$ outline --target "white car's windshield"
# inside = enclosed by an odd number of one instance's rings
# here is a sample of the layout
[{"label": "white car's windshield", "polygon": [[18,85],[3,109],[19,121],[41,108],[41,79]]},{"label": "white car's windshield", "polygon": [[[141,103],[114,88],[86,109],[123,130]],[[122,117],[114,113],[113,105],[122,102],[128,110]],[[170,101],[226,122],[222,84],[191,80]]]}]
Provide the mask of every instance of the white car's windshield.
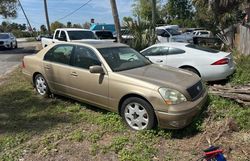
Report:
[{"label": "white car's windshield", "polygon": [[9,35],[7,34],[0,34],[0,39],[8,39],[9,37]]},{"label": "white car's windshield", "polygon": [[93,32],[91,31],[68,31],[68,33],[70,40],[75,40],[90,39],[97,39]]},{"label": "white car's windshield", "polygon": [[115,72],[132,69],[145,66],[151,64],[151,62],[146,58],[139,53],[132,49],[128,47],[112,47],[110,48],[102,48],[98,49],[101,54],[104,58],[112,70]]},{"label": "white car's windshield", "polygon": [[165,29],[172,35],[180,35],[181,33],[174,29]]}]

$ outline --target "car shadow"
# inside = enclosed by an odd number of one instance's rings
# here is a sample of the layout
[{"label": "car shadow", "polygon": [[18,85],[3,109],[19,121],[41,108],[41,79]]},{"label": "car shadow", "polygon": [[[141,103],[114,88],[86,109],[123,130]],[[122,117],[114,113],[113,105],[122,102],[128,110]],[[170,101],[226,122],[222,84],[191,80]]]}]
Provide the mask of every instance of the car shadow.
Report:
[{"label": "car shadow", "polygon": [[36,48],[34,47],[28,47],[26,48],[22,47],[18,47],[20,48],[10,49],[4,48],[0,48],[0,54],[32,54],[37,52]]},{"label": "car shadow", "polygon": [[74,118],[70,114],[66,114],[56,110],[62,110],[57,108],[58,106],[62,106],[66,103],[60,100],[52,99],[46,99],[39,97],[31,90],[26,90],[19,89],[4,93],[1,91],[0,98],[0,128],[0,133],[19,133],[25,131],[39,133],[43,131],[47,130],[56,125],[60,123],[69,123],[74,122]]}]

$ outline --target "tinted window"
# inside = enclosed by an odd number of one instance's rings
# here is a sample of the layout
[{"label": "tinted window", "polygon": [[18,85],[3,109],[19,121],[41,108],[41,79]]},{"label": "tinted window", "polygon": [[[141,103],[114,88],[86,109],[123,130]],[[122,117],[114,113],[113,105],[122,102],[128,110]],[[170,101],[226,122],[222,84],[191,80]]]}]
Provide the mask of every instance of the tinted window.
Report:
[{"label": "tinted window", "polygon": [[181,33],[174,29],[165,29],[172,35],[180,35]]},{"label": "tinted window", "polygon": [[141,53],[145,56],[155,56],[166,55],[168,52],[168,47],[153,47]]},{"label": "tinted window", "polygon": [[197,45],[192,44],[188,44],[187,46],[186,44],[186,47],[195,49],[208,52],[215,53],[219,53],[219,51],[214,49],[202,47]]},{"label": "tinted window", "polygon": [[61,33],[60,37],[62,38],[66,38],[66,33],[63,31],[61,31]]},{"label": "tinted window", "polygon": [[170,47],[168,51],[169,56],[170,55],[175,54],[180,54],[185,53],[185,51],[181,49],[176,48],[172,48]]},{"label": "tinted window", "polygon": [[69,64],[70,62],[70,58],[74,47],[71,45],[58,45],[56,46],[49,51],[47,53],[44,58],[44,60],[65,64]]},{"label": "tinted window", "polygon": [[9,35],[7,34],[0,34],[0,39],[8,39],[9,37]]},{"label": "tinted window", "polygon": [[59,30],[57,30],[55,34],[55,39],[58,39],[59,37]]},{"label": "tinted window", "polygon": [[200,32],[200,34],[210,34],[207,32]]},{"label": "tinted window", "polygon": [[96,34],[98,38],[103,39],[113,39],[113,36],[112,32],[106,31],[96,31]]},{"label": "tinted window", "polygon": [[96,37],[92,31],[68,31],[68,35],[71,41],[72,40],[76,40],[89,39],[96,39]]},{"label": "tinted window", "polygon": [[160,36],[164,34],[165,32],[165,30],[163,29],[156,29],[156,32],[158,36]]},{"label": "tinted window", "polygon": [[131,48],[127,47],[111,47],[109,48],[102,48],[98,49],[101,54],[108,64],[112,70],[116,72],[136,68],[142,67],[147,65],[151,64],[151,62],[143,56]]},{"label": "tinted window", "polygon": [[74,53],[73,64],[73,66],[80,67],[85,69],[89,69],[90,66],[97,65],[101,65],[101,64],[98,58],[94,52],[90,49],[86,47],[81,46],[77,46]]}]

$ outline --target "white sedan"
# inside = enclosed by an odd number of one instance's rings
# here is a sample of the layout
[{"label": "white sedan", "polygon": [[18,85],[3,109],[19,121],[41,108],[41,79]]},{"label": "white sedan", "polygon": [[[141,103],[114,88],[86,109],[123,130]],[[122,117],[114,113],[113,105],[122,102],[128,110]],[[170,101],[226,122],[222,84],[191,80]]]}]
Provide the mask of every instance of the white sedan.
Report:
[{"label": "white sedan", "polygon": [[233,59],[232,54],[230,53],[219,51],[213,49],[201,47],[196,45],[184,43],[163,43],[159,44],[155,44],[141,51],[142,54],[150,59],[154,63],[158,64],[171,66],[188,70],[195,73],[201,77],[205,81],[210,81],[221,80],[225,79],[229,76],[234,73],[235,69],[235,65]]}]

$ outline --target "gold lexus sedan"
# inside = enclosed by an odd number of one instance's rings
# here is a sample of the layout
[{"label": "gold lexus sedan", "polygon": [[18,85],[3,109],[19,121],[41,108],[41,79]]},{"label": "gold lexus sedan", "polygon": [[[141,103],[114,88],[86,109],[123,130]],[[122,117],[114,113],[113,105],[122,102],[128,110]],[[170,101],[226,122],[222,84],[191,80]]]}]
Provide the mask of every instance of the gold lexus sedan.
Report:
[{"label": "gold lexus sedan", "polygon": [[93,105],[111,111],[119,113],[130,128],[137,130],[151,129],[158,125],[162,128],[177,129],[187,126],[199,112],[207,100],[207,92],[199,77],[187,71],[175,68],[153,64],[146,58],[126,45],[117,43],[105,42],[92,42],[87,43],[65,43],[55,44],[44,49],[34,55],[25,56],[23,60],[23,73],[35,87],[39,95],[47,96],[51,93],[70,97]]}]

